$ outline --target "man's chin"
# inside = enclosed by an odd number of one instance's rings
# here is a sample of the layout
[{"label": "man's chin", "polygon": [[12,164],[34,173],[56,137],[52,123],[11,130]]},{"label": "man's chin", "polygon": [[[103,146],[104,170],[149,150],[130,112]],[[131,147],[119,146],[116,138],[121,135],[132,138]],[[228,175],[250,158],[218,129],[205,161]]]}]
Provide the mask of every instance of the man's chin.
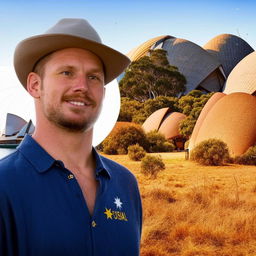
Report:
[{"label": "man's chin", "polygon": [[53,114],[48,116],[48,120],[60,128],[65,130],[69,132],[78,133],[83,133],[88,130],[92,129],[96,121],[98,116],[95,115],[94,117],[85,117],[79,116],[81,117],[75,116],[68,116],[60,115],[60,112],[57,116],[56,112],[53,116]]},{"label": "man's chin", "polygon": [[88,124],[87,122],[85,123],[73,122],[63,122],[59,123],[59,126],[66,130],[70,132],[81,133],[82,133],[92,128],[93,126],[92,124]]},{"label": "man's chin", "polygon": [[89,121],[88,123],[88,120],[81,121],[81,119],[79,120],[75,120],[59,118],[50,118],[49,121],[58,127],[69,132],[78,133],[82,133],[92,128],[94,123],[94,122]]}]

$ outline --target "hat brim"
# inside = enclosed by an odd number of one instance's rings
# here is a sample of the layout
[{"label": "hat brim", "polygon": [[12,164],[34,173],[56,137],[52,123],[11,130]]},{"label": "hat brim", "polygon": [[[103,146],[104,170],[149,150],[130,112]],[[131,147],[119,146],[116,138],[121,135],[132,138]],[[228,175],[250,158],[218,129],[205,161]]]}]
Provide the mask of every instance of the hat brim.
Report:
[{"label": "hat brim", "polygon": [[67,48],[81,48],[90,51],[96,55],[100,58],[104,65],[105,71],[105,83],[107,84],[120,75],[129,64],[131,60],[126,56],[115,50],[105,45],[89,40],[80,37],[63,34],[45,34],[42,35],[31,37],[20,42],[17,46],[15,50],[14,57],[14,67],[18,78],[26,90],[27,86],[27,77],[29,73],[33,71],[34,66],[38,60],[50,53],[59,50]]}]

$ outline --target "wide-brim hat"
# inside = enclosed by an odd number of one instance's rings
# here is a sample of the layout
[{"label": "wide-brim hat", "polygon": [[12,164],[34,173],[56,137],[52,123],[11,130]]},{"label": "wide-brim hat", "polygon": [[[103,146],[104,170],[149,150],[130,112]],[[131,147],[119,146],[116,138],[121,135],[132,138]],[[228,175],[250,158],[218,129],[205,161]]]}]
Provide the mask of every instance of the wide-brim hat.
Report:
[{"label": "wide-brim hat", "polygon": [[26,90],[27,84],[27,75],[34,70],[36,63],[45,56],[55,51],[67,48],[82,48],[90,51],[99,57],[103,63],[105,74],[105,83],[108,83],[120,75],[129,64],[130,60],[128,57],[117,51],[103,44],[98,34],[92,26],[84,19],[62,19],[43,34],[28,38],[20,42],[15,49],[14,58],[14,67],[19,80]]}]

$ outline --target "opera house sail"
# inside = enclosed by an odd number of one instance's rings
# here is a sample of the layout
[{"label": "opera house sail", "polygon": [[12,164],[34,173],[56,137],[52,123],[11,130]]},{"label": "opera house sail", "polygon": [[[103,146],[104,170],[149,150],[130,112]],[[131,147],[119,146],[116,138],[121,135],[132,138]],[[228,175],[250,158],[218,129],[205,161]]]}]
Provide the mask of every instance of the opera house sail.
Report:
[{"label": "opera house sail", "polygon": [[27,134],[32,134],[34,130],[34,126],[31,120],[27,123],[25,120],[18,116],[10,113],[7,113],[5,127],[3,133],[0,138],[0,148],[16,148],[25,136]]}]

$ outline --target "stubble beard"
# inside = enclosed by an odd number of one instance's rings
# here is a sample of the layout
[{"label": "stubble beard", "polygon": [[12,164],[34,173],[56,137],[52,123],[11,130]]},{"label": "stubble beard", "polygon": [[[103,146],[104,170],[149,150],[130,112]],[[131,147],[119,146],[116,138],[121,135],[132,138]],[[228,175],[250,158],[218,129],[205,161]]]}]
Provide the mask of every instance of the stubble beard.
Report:
[{"label": "stubble beard", "polygon": [[[69,132],[76,133],[83,133],[88,130],[93,128],[94,125],[100,113],[102,105],[98,106],[98,110],[96,112],[94,111],[97,106],[97,104],[92,99],[93,104],[89,107],[88,111],[91,111],[95,113],[86,117],[84,117],[79,120],[76,117],[76,120],[73,119],[69,117],[64,113],[63,112],[60,107],[54,106],[51,104],[48,105],[44,111],[44,113],[47,119],[56,126],[60,128]],[[79,110],[72,110],[75,114],[79,114]],[[64,103],[64,100],[60,101]]]}]

